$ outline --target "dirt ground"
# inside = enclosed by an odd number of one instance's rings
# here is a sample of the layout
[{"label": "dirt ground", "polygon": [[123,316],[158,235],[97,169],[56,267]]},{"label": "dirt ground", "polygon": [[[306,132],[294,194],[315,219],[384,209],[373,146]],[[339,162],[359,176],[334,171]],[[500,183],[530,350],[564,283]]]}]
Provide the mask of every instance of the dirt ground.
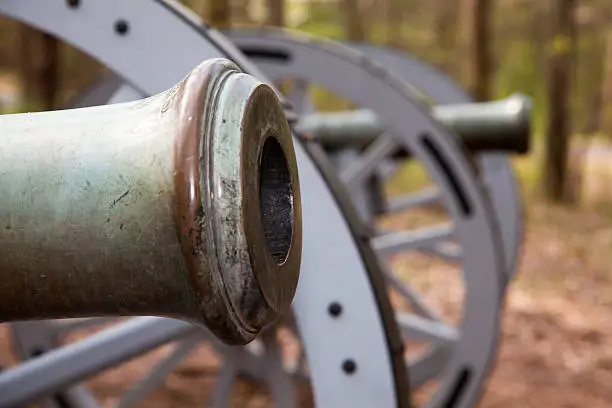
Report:
[{"label": "dirt ground", "polygon": [[[507,295],[502,340],[497,363],[480,406],[484,408],[575,407],[612,407],[612,218],[589,211],[568,210],[533,204],[528,210],[527,228],[519,278],[513,284]],[[209,402],[215,385],[215,374],[219,364],[214,354],[209,348],[202,346],[184,362],[142,406],[151,407],[197,407]],[[97,377],[88,383],[103,400],[105,406],[111,406],[123,385],[147,372],[155,355],[162,355],[163,349]],[[255,383],[242,381],[236,386],[231,406],[255,408],[272,406],[267,392]],[[312,406],[307,386],[300,389],[304,406]],[[8,346],[0,349],[0,361],[10,361]],[[0,344],[7,344],[6,332],[1,332]],[[440,285],[432,285],[430,291],[440,290]]]},{"label": "dirt ground", "polygon": [[519,279],[513,285],[508,295],[504,323],[504,334],[498,362],[481,405],[488,408],[523,407],[612,407],[612,222],[610,218],[588,211],[577,212],[535,205],[528,213],[528,225]]}]

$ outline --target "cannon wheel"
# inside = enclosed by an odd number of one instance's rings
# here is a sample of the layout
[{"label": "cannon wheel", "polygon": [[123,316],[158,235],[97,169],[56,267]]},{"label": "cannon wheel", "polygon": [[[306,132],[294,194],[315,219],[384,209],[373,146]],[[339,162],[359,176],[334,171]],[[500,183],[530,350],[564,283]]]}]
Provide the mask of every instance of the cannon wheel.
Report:
[{"label": "cannon wheel", "polygon": [[[490,197],[501,232],[506,268],[507,284],[515,275],[523,237],[524,220],[518,184],[508,157],[504,153],[492,152],[477,155],[481,175]],[[435,103],[440,105],[468,103],[473,101],[469,94],[451,78],[436,68],[425,63],[408,54],[389,48],[376,45],[350,42],[346,44],[362,53],[369,58],[405,80],[424,94]],[[275,46],[273,42],[268,43],[269,36],[261,37],[249,30],[235,30],[224,32],[233,41],[254,61],[265,59],[270,63],[276,58],[277,63],[283,64],[285,57]],[[389,201],[372,205],[381,207],[386,214],[405,210],[415,203],[422,205],[432,204],[440,200],[440,194],[434,194],[430,189],[410,193],[404,196],[393,198]],[[297,92],[294,96],[294,105],[303,113],[308,101],[300,101]],[[347,162],[354,155],[345,151],[341,161]],[[363,212],[368,212],[366,204],[362,202]],[[339,76],[338,72],[327,72],[331,76]],[[369,197],[370,200],[381,200],[381,197]],[[376,195],[377,191],[370,191],[370,195]],[[300,84],[300,90],[304,90],[304,84]]]},{"label": "cannon wheel", "polygon": [[[465,354],[462,361],[471,359],[470,368],[480,370],[473,381],[472,376],[467,382],[476,381],[460,391],[461,396],[449,406],[468,404],[477,399],[482,381],[486,378],[488,363],[482,356],[495,349],[497,334],[494,328],[497,322],[489,317],[499,312],[500,305],[496,299],[489,304],[469,299],[478,299],[482,294],[473,290],[495,292],[496,286],[485,289],[476,283],[480,278],[476,272],[469,273],[465,271],[464,279],[473,281],[467,283],[466,305],[475,305],[472,309],[464,307],[464,313],[471,314],[471,319],[482,322],[480,326],[468,335],[444,324],[439,317],[417,298],[412,288],[403,287],[402,292],[421,318],[401,313],[398,318],[406,337],[424,340],[434,347],[415,359],[409,360],[409,371],[413,386],[418,387],[435,378],[445,383],[456,377],[463,367],[455,365],[443,372],[452,356],[447,345],[465,342],[472,345],[477,340],[482,347],[471,349],[460,346],[454,349]],[[311,39],[296,38],[268,31],[263,35],[248,36],[248,40],[237,40],[238,45],[244,47],[253,62],[260,65],[268,77],[276,81],[289,77],[316,82],[359,104],[381,113],[392,108],[382,102],[378,105],[369,104],[371,89],[369,83],[385,77],[385,72],[363,68],[360,73],[358,55],[350,55],[344,48],[328,43],[321,43]],[[109,98],[118,89],[113,98],[117,101],[129,99],[129,88],[121,87],[121,79],[105,78],[81,95],[75,103],[80,106],[86,106]],[[443,229],[444,233],[435,239],[439,228],[431,234],[423,234],[423,240],[415,240],[415,235],[402,235],[415,249],[427,241],[442,241],[450,230]],[[365,166],[378,162],[394,152],[388,145],[371,157],[364,159]],[[388,235],[373,239],[375,246],[397,236]],[[355,86],[351,76],[346,73],[352,70],[355,75],[359,74],[359,86]],[[451,396],[431,401],[430,406],[435,406],[442,401],[446,404]],[[410,136],[410,131],[419,128],[420,122],[413,122],[412,127],[403,129]],[[312,65],[302,65],[298,62],[299,68],[287,61],[308,61]],[[343,82],[338,80],[339,72],[348,78]],[[347,181],[353,197],[356,188]],[[391,281],[397,285],[399,281],[389,274]],[[490,270],[481,270],[480,274],[491,274]],[[325,67],[325,70],[315,70],[313,66]],[[359,161],[358,153],[350,159]],[[499,275],[503,279],[503,270],[499,269]],[[468,253],[463,256],[478,256]],[[413,105],[410,110],[419,109]],[[454,396],[458,389],[452,389]],[[322,155],[322,149],[316,149]],[[326,160],[323,154],[321,161]]]},{"label": "cannon wheel", "polygon": [[[403,356],[403,346],[375,257],[358,228],[357,219],[338,186],[332,173],[317,165],[303,145],[295,143],[301,183],[303,217],[312,220],[304,227],[302,273],[294,304],[295,323],[305,352],[316,405],[320,407],[409,407],[409,393]],[[174,85],[194,66],[206,58],[225,57],[235,61],[248,72],[265,79],[223,36],[202,24],[190,13],[167,2],[144,0],[102,0],[76,1],[52,0],[8,1],[0,2],[0,13],[54,35],[97,59],[123,78],[143,95],[155,94]],[[0,407],[20,405],[43,396],[54,396],[46,401],[61,406],[88,407],[95,403],[94,396],[77,383],[92,375],[171,341],[176,341],[174,350],[139,383],[125,394],[119,406],[133,406],[177,364],[205,335],[184,322],[158,318],[136,318],[102,331],[75,343],[59,347],[62,335],[76,326],[98,321],[27,322],[12,325],[15,348],[23,359],[38,356],[4,371],[0,377]],[[278,348],[274,337],[263,336],[265,351],[263,361],[251,359],[251,366],[266,368],[271,394],[276,406],[291,407],[297,404],[293,392],[294,381],[282,370]],[[219,347],[224,359],[212,403],[215,407],[226,405],[237,366],[247,363],[246,359],[258,355],[243,349]],[[335,305],[341,305],[342,314],[338,315]]]},{"label": "cannon wheel", "polygon": [[[352,209],[347,204],[342,210],[341,222],[337,225],[321,215],[330,210],[325,206],[326,196],[331,199],[332,177],[327,171],[324,157],[316,163],[327,177],[328,185],[308,191],[306,187],[322,177],[305,157],[306,151],[298,144],[297,150],[304,195],[311,198],[304,201],[304,215],[314,220],[305,228],[304,269],[294,308],[296,321],[308,359],[308,368],[318,406],[406,406],[408,393],[403,372],[398,366],[396,357],[401,354],[401,344],[395,336],[395,324],[386,312],[388,299],[372,281],[382,279],[373,263],[362,264],[370,254],[367,234],[359,228]],[[70,30],[69,42],[95,55],[143,94],[157,92],[175,81],[202,57],[224,56],[240,61],[240,57],[229,52],[220,35],[188,21],[192,36],[207,34],[215,41],[195,41],[186,34],[184,27],[168,25],[152,7],[166,8],[168,4],[157,2],[112,3],[92,0],[83,9],[91,18],[84,24],[75,24],[75,10],[69,7],[62,13],[58,12],[65,3],[57,1],[51,2],[16,1],[3,3],[0,9],[8,14],[58,35]],[[397,109],[387,112],[385,120],[394,129],[399,130],[412,120],[422,124],[424,135],[401,141],[424,162],[429,163],[430,174],[446,191],[444,202],[458,222],[456,231],[459,236],[486,236],[478,250],[484,254],[477,260],[465,259],[478,269],[500,270],[501,262],[490,208],[477,183],[473,171],[456,142],[425,114],[423,109],[415,109],[407,119],[403,113],[416,101],[398,79],[387,77],[386,82],[373,84],[383,87],[379,98],[392,99]],[[469,363],[454,361],[464,366],[459,375],[447,384],[454,392],[438,392],[438,399],[455,395],[451,401],[439,401],[451,405],[460,399],[466,401],[460,394],[465,387],[471,387],[479,373],[474,373]],[[171,47],[161,57],[160,46],[169,42],[169,38],[180,38],[182,47]],[[497,276],[493,273],[480,280],[484,287],[499,287]],[[52,350],[29,367],[33,370],[59,354]],[[360,251],[346,248],[336,229],[350,234],[343,239],[353,245],[363,244]],[[359,271],[369,279],[369,294],[357,290],[358,282],[363,280]],[[15,378],[5,373],[0,380],[4,396],[9,395],[10,385],[6,379]],[[94,50],[83,32],[95,33],[94,43],[106,45]],[[473,331],[475,322],[465,319],[461,329]],[[385,346],[378,347],[369,336],[383,338]],[[342,375],[338,375],[333,365],[334,361],[341,361]],[[352,320],[369,325],[350,330]],[[46,16],[45,25],[33,17],[31,13]],[[335,305],[342,305],[341,319],[330,318],[337,315]],[[379,316],[360,312],[373,306]],[[141,325],[159,325],[159,321],[141,320]],[[482,290],[485,302],[496,297]],[[164,30],[150,32],[145,28],[162,26]],[[136,44],[146,36],[150,38],[148,45]],[[372,323],[382,324],[383,330],[372,330]],[[309,154],[316,154],[316,147],[305,146]],[[146,24],[138,24],[140,16],[146,16]],[[324,276],[325,285],[313,283]],[[316,304],[321,304],[323,312],[317,312]],[[387,366],[381,370],[369,370],[378,366]],[[112,38],[105,44],[105,33]],[[258,72],[244,64],[252,74]],[[123,28],[117,33],[118,21]],[[135,28],[125,31],[126,25]],[[182,17],[175,10],[174,17]]]},{"label": "cannon wheel", "polygon": [[[457,378],[464,367],[445,364],[455,358],[452,354],[464,354],[457,359],[470,365],[472,385],[463,389],[457,406],[465,406],[462,401],[475,402],[482,386],[477,381],[484,381],[489,365],[487,358],[496,347],[498,334],[496,317],[502,304],[497,298],[486,305],[481,297],[483,291],[495,293],[496,287],[483,288],[479,282],[483,276],[496,273],[486,269],[465,270],[463,274],[465,289],[463,319],[478,322],[470,332],[453,328],[441,323],[440,317],[415,298],[415,289],[402,287],[400,291],[418,314],[429,323],[401,313],[397,317],[401,328],[407,338],[427,339],[430,344],[438,346],[415,359],[409,359],[409,371],[413,387],[418,387],[435,377],[445,383]],[[294,36],[278,30],[231,32],[228,37],[271,79],[276,82],[291,78],[322,86],[362,108],[368,108],[382,117],[386,111],[395,109],[391,104],[371,102],[376,88],[371,82],[387,83],[386,72],[368,67],[371,63],[335,45],[305,37]],[[442,256],[449,260],[463,260],[463,267],[468,269],[471,262],[464,262],[469,257],[479,258],[482,253],[478,251],[470,253],[464,242],[459,238],[463,256],[452,257],[438,251],[440,242],[449,239],[452,234],[451,230],[436,225],[430,229],[377,236],[373,242],[382,257],[406,250],[425,248],[430,253]],[[335,157],[341,177],[353,196],[377,169],[376,163],[380,163],[393,154],[394,149],[382,147],[384,142],[380,140],[363,154],[353,151]],[[402,128],[402,134],[408,139],[416,136],[423,125],[415,120],[407,127]],[[493,172],[493,178],[507,182],[501,187],[508,187],[508,173]],[[294,104],[308,109],[301,94]],[[453,353],[443,345],[447,342],[453,343]],[[498,270],[500,281],[505,279],[504,269]],[[389,279],[396,285],[401,283],[390,273]],[[503,156],[492,159],[507,164]],[[443,401],[434,398],[431,406],[439,406],[436,402]],[[429,324],[428,336],[423,328]],[[474,241],[475,234],[465,238]],[[375,60],[383,66],[385,61]],[[433,321],[441,325],[434,328]],[[466,347],[459,345],[464,343],[471,345]],[[389,265],[385,271],[392,272]]]},{"label": "cannon wheel", "polygon": [[[486,187],[492,202],[495,213],[501,232],[504,249],[507,279],[508,284],[516,274],[524,235],[524,216],[518,183],[508,156],[502,153],[491,152],[479,154],[477,158]],[[473,101],[470,95],[454,80],[438,69],[406,53],[386,47],[376,45],[359,43],[348,44],[403,78],[440,105],[468,103]],[[401,206],[402,201],[410,201],[410,197],[394,199],[395,204]],[[390,207],[395,207],[391,202]]]}]

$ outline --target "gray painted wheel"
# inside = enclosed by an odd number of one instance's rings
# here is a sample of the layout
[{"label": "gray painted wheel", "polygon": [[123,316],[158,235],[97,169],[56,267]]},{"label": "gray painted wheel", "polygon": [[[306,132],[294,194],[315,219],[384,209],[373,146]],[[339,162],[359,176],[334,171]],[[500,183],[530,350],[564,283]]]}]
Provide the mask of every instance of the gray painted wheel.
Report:
[{"label": "gray painted wheel", "polygon": [[[473,342],[475,338],[479,338],[480,344],[487,344],[488,348],[481,350],[485,353],[490,349],[494,349],[497,338],[495,332],[489,332],[486,324],[471,336],[458,340],[461,336],[455,329],[444,324],[441,318],[417,297],[416,291],[409,287],[400,287],[399,291],[413,307],[423,320],[411,315],[400,315],[398,319],[408,339],[418,339],[435,346],[410,361],[410,372],[413,386],[419,387],[430,381],[451,378],[454,373],[442,372],[450,357],[445,343],[453,343],[463,341]],[[296,71],[286,66],[285,61],[294,59],[311,60],[312,64],[328,67],[335,61],[334,72],[347,72],[355,60],[346,58],[346,53],[342,48],[336,49],[332,44],[328,44],[321,50],[321,45],[311,41],[305,42],[283,37],[282,47],[276,37],[265,37],[256,37],[258,47],[272,41],[270,48],[257,48],[266,58],[257,57],[254,53],[249,54],[253,61],[260,64],[267,74],[270,74],[267,65],[275,63],[267,58],[271,55],[279,55],[279,48],[292,56],[288,58],[279,58],[282,61],[269,76],[276,80],[288,77],[295,77],[329,87],[333,87],[351,100],[360,102],[368,100],[368,94],[361,93],[359,87],[351,86],[350,78],[346,80],[344,85],[337,85],[338,81],[333,75],[327,75],[329,69],[313,75],[307,68]],[[461,257],[445,249],[439,242],[452,236],[452,229],[437,227],[427,231],[420,229],[417,234],[391,234],[375,238],[374,244],[381,254],[386,255],[406,249],[425,249],[429,252],[450,259],[460,261]],[[367,173],[376,168],[375,164],[385,159],[387,155],[393,152],[392,147],[383,147],[372,156],[363,160],[364,172],[350,167],[361,159],[357,151],[345,151],[333,158],[337,168],[350,172],[357,173],[358,180],[347,180],[353,199],[357,192],[363,192],[361,180],[367,179]],[[103,81],[80,97],[79,106],[93,103],[99,95],[112,95],[112,89],[117,89],[122,84],[120,80],[111,78]],[[465,399],[474,401],[478,395],[478,387],[462,390],[467,396],[471,392],[475,393]],[[487,321],[486,317],[481,318],[482,309],[471,309],[463,312],[475,314],[474,319]],[[491,310],[497,310],[498,304],[484,305],[480,302],[479,307],[484,307],[484,317]],[[399,287],[402,283],[391,273],[389,276],[392,286]],[[368,82],[375,78],[363,79],[359,85],[367,87]],[[477,275],[464,273],[465,279],[477,279]],[[466,297],[478,298],[481,294],[467,292]],[[115,96],[129,92],[124,87]],[[373,77],[381,77],[380,71],[372,74]],[[467,290],[476,286],[467,282]],[[384,111],[389,107],[382,105],[378,108]],[[499,275],[503,277],[503,270],[499,270]],[[296,106],[302,101],[298,98]],[[465,358],[474,358],[474,354]],[[342,64],[348,65],[343,70]],[[433,319],[436,324],[431,324]],[[410,109],[418,109],[414,106]]]},{"label": "gray painted wheel", "polygon": [[[303,270],[294,304],[295,323],[301,335],[301,345],[305,352],[316,405],[320,407],[409,407],[409,397],[400,337],[374,256],[358,230],[355,217],[337,189],[333,174],[313,161],[307,148],[297,142],[296,146],[303,198],[303,217],[308,220],[303,231]],[[248,72],[265,79],[222,35],[200,24],[190,13],[166,2],[145,0],[93,0],[74,2],[59,0],[8,0],[0,3],[0,14],[19,20],[58,37],[89,54],[126,80],[141,95],[153,94],[173,85],[203,59],[217,57],[230,58]],[[44,354],[3,371],[0,377],[0,407],[20,405],[43,396],[58,395],[76,407],[96,407],[94,396],[78,384],[87,377],[167,343],[176,342],[174,350],[139,383],[124,395],[120,406],[132,406],[163,380],[165,376],[206,334],[185,323],[169,319],[144,317],[129,320],[70,345],[58,347],[63,334],[74,328],[73,324],[94,324],[97,320],[23,323],[11,325],[17,351],[24,359],[40,353]],[[246,353],[250,349],[220,348],[225,360],[211,404],[223,407],[227,401],[238,366],[266,367],[267,383],[277,406],[290,407],[297,404],[293,394],[293,382],[284,369],[272,337],[272,346],[265,335],[261,340],[268,350],[263,359],[256,359],[258,353]],[[327,310],[335,302],[342,305],[343,312],[340,319]],[[58,398],[46,401],[58,405]]]},{"label": "gray painted wheel", "polygon": [[[515,276],[523,238],[524,221],[518,184],[508,157],[502,153],[491,152],[477,155],[477,160],[485,187],[490,196],[501,233],[502,241],[504,247],[506,284]],[[458,83],[437,69],[407,54],[388,48],[371,44],[355,43],[346,44],[405,80],[437,104],[458,104],[472,102],[471,97]],[[373,199],[384,200],[383,204],[378,206],[388,213],[400,212],[415,204],[421,205],[434,204],[440,200],[440,193],[436,194],[431,188],[387,200],[383,197],[360,197],[362,213],[368,212],[366,202]],[[254,60],[265,58],[269,62],[275,60],[281,65],[286,57],[281,50],[275,48],[275,44],[266,44],[261,41],[252,44],[248,39],[249,31],[226,32],[229,38],[246,47],[246,54]],[[294,95],[293,104],[303,113],[307,107],[308,101],[300,100],[300,95]],[[389,175],[396,166],[389,161],[385,166],[385,174]],[[351,153],[345,152],[342,160],[348,164]],[[339,73],[330,73],[330,75],[342,75]],[[301,88],[305,84],[297,83]],[[371,190],[367,195],[374,195]]]},{"label": "gray painted wheel", "polygon": [[[397,318],[401,328],[408,340],[419,340],[429,345],[420,355],[409,359],[409,370],[413,387],[420,387],[434,379],[440,384],[437,393],[425,406],[472,406],[478,399],[497,345],[500,283],[505,277],[504,268],[499,267],[494,270],[482,267],[484,242],[480,241],[480,231],[460,214],[465,208],[456,211],[460,200],[452,203],[445,202],[451,222],[410,231],[386,233],[376,237],[372,243],[382,259],[402,251],[423,250],[451,261],[462,263],[464,291],[462,322],[452,327],[430,308],[414,289],[403,285],[387,265],[389,280],[411,306],[414,314],[398,313]],[[268,77],[277,82],[290,77],[325,87],[360,107],[374,111],[394,129],[395,143],[391,137],[382,137],[361,155],[355,151],[346,151],[334,159],[342,179],[353,197],[361,191],[368,177],[378,171],[378,164],[391,157],[397,144],[402,144],[414,152],[423,134],[436,135],[442,139],[453,140],[451,136],[435,125],[425,124],[423,119],[432,123],[432,118],[412,115],[413,111],[419,111],[417,100],[403,112],[407,119],[404,125],[393,127],[389,113],[398,110],[392,99],[383,98],[383,88],[402,88],[408,92],[408,87],[400,83],[379,66],[374,64],[359,54],[334,44],[305,37],[293,36],[277,30],[232,32],[230,37],[246,55],[262,69]],[[418,156],[435,182],[448,176],[448,167],[433,156]],[[443,242],[454,238],[460,248],[460,254],[447,251]],[[439,184],[442,190],[442,199],[452,196],[454,186]],[[301,95],[294,100],[296,106],[306,106]],[[495,227],[490,224],[486,227],[494,234]],[[466,228],[465,236],[458,233],[461,228]],[[491,239],[486,233],[482,239]]]},{"label": "gray painted wheel", "polygon": [[[524,217],[518,183],[515,177],[512,166],[508,157],[501,153],[492,152],[481,154],[477,157],[484,183],[491,198],[497,221],[501,231],[504,250],[507,277],[509,282],[514,277],[517,271],[524,234]],[[362,52],[367,56],[398,75],[414,86],[437,104],[458,104],[472,102],[470,95],[454,80],[436,68],[406,53],[382,46],[358,43],[349,43],[348,45]],[[390,203],[390,207],[402,207],[402,201],[411,202],[411,197],[401,197]]]}]

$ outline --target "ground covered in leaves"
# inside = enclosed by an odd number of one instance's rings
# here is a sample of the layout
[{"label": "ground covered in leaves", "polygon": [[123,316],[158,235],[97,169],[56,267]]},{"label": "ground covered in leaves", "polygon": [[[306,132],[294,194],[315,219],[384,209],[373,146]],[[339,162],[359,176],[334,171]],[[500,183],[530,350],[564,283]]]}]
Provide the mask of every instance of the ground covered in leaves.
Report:
[{"label": "ground covered in leaves", "polygon": [[[612,406],[612,218],[587,210],[570,210],[534,204],[527,211],[527,228],[519,277],[512,285],[507,297],[499,357],[481,404],[485,408],[574,407],[602,408]],[[214,353],[203,345],[184,362],[142,406],[153,407],[200,407],[210,400],[219,363]],[[109,407],[123,386],[147,372],[155,355],[162,355],[163,349],[96,377],[89,384]],[[268,394],[256,384],[241,380],[233,393],[231,407],[272,407]],[[454,295],[440,285],[431,284],[427,290],[441,302],[452,302]],[[11,362],[8,338],[4,330],[0,342],[4,346],[0,351],[0,361]],[[308,391],[304,386],[302,401],[304,406],[312,406]]]},{"label": "ground covered in leaves", "polygon": [[519,279],[513,285],[507,297],[503,338],[497,365],[481,405],[485,407],[610,407],[612,403],[612,219],[589,211],[572,211],[535,205],[528,213],[528,225]]}]

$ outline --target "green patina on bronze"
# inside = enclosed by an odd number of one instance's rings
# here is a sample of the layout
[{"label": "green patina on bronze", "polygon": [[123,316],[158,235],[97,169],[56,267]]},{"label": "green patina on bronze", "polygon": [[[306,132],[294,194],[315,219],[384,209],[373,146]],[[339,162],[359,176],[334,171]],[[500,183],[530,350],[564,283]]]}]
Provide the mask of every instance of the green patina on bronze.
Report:
[{"label": "green patina on bronze", "polygon": [[[202,63],[175,87],[159,95],[131,103],[65,111],[0,116],[3,143],[0,158],[0,321],[102,316],[159,315],[183,319],[205,326],[227,343],[244,344],[288,309],[297,286],[301,253],[301,214],[297,169],[289,128],[276,95],[266,85],[243,73],[230,61],[218,59]],[[287,176],[279,180],[266,171],[277,159],[261,157],[264,146],[270,137],[280,145]],[[286,250],[286,261],[279,265],[272,255],[277,240]],[[266,234],[265,222],[293,227],[276,235]],[[262,189],[261,179],[277,183],[277,188]],[[267,218],[261,214],[277,214],[284,219]],[[282,203],[283,211],[266,207]]]}]

